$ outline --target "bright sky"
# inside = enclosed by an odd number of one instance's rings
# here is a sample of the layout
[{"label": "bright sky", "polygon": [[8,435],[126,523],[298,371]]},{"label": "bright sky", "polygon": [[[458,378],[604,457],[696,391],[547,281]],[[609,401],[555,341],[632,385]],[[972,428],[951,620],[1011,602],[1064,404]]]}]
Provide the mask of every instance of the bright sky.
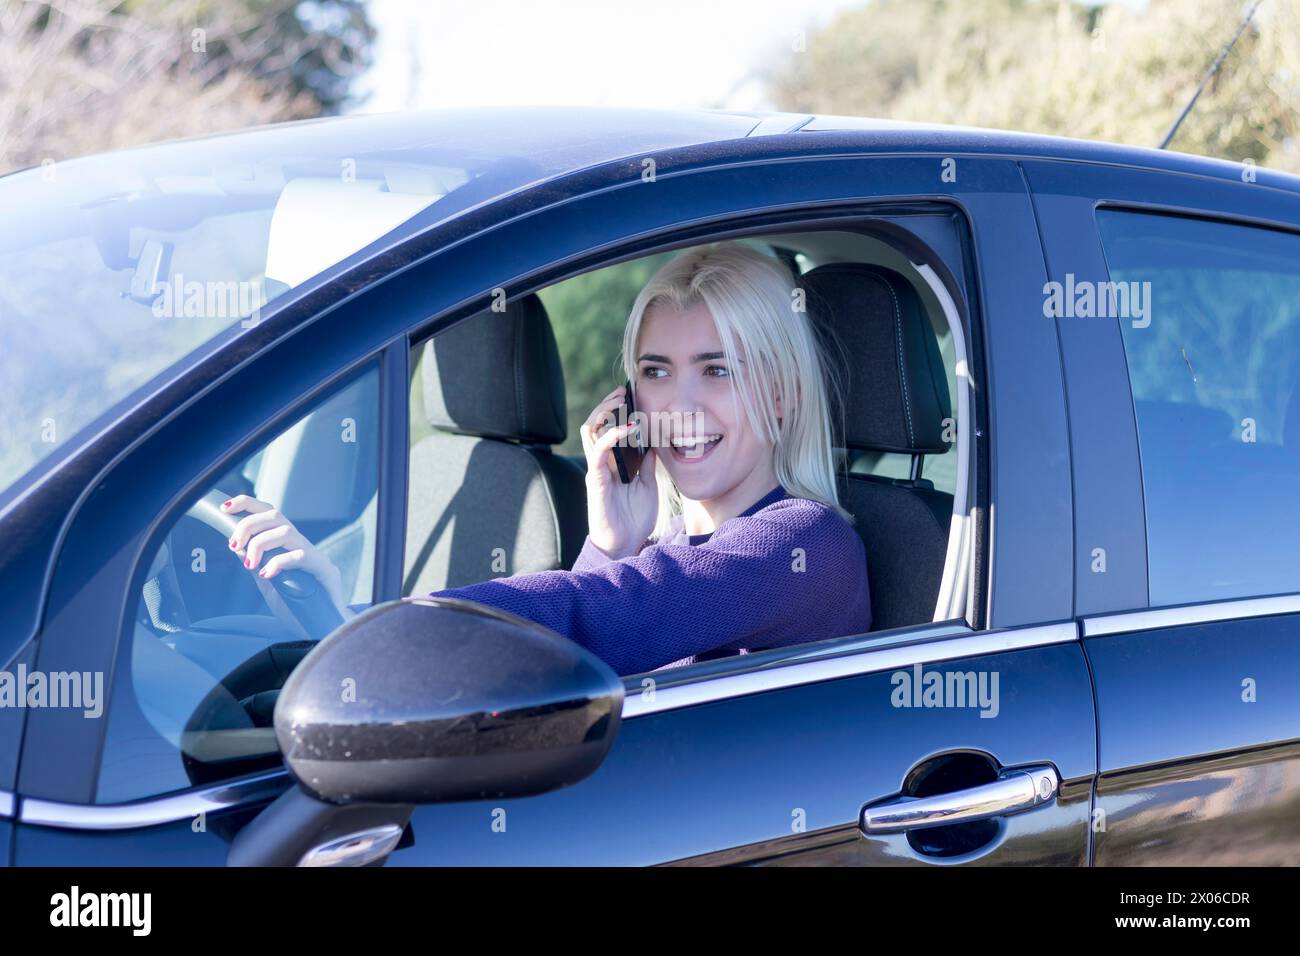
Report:
[{"label": "bright sky", "polygon": [[789,49],[798,31],[824,22],[837,10],[861,5],[861,0],[570,0],[543,3],[536,0],[370,0],[370,16],[377,29],[374,68],[357,86],[374,93],[361,112],[485,105],[591,105],[678,108],[770,109],[751,73],[766,52]]}]

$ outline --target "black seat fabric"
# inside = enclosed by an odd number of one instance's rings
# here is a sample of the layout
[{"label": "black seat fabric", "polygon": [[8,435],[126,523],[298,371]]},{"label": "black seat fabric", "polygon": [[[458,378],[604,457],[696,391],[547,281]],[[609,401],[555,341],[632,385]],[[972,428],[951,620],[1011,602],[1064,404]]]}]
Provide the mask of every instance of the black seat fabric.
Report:
[{"label": "black seat fabric", "polygon": [[[919,455],[948,453],[943,420],[952,416],[947,379],[931,323],[913,286],[900,274],[887,268],[857,263],[832,263],[811,270],[799,280],[807,290],[808,307],[840,377],[842,389],[834,408],[835,446],[854,451],[892,452]],[[855,473],[848,469],[839,476],[841,503],[853,513],[857,530],[865,545],[873,610],[873,631],[929,622],[934,616],[946,556],[953,497],[920,482]]]},{"label": "black seat fabric", "polygon": [[566,438],[565,389],[557,345],[545,308],[535,294],[508,304],[504,312],[483,311],[426,342],[420,366],[425,413],[435,432],[411,447],[405,594],[420,594],[518,573],[571,568],[587,534],[584,469],[550,450]]}]

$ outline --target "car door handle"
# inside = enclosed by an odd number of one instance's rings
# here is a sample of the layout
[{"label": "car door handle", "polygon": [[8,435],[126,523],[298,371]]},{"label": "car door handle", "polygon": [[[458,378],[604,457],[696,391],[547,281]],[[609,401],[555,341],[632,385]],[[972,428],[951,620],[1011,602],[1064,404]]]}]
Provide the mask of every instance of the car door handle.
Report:
[{"label": "car door handle", "polygon": [[895,832],[975,821],[1027,811],[1052,800],[1058,793],[1059,776],[1053,767],[1047,765],[1005,771],[996,781],[965,789],[924,797],[902,797],[864,807],[861,814],[861,828],[866,833],[874,834]]}]

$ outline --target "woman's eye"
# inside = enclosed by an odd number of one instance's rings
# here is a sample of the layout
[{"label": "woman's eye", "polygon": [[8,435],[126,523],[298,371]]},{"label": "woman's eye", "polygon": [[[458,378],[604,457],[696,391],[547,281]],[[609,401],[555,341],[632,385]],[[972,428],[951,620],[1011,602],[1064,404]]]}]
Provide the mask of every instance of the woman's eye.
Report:
[{"label": "woman's eye", "polygon": [[643,378],[656,378],[663,377],[655,373],[663,372],[664,370],[658,367],[648,366],[642,369],[642,374]]},{"label": "woman's eye", "polygon": [[729,371],[725,366],[711,365],[706,367],[705,372],[708,374],[714,373],[714,377],[725,377],[729,375]]}]

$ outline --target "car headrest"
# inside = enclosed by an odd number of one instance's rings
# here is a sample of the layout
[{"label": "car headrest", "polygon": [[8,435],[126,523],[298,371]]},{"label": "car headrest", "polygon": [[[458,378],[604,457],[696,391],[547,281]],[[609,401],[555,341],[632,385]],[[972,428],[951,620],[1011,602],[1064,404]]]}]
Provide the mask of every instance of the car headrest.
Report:
[{"label": "car headrest", "polygon": [[560,444],[566,439],[565,384],[557,345],[546,309],[534,293],[507,304],[503,313],[485,309],[426,342],[422,363],[422,386],[426,413],[432,426],[437,430],[539,444]]},{"label": "car headrest", "polygon": [[945,372],[933,328],[915,288],[899,273],[888,268],[858,263],[829,263],[809,271],[798,280],[807,291],[807,307],[820,334],[836,340],[825,349],[829,361],[842,366],[837,370],[844,390],[838,398],[832,397],[837,447],[912,454],[946,453],[951,445],[944,438],[944,420],[951,417],[951,402]]}]

